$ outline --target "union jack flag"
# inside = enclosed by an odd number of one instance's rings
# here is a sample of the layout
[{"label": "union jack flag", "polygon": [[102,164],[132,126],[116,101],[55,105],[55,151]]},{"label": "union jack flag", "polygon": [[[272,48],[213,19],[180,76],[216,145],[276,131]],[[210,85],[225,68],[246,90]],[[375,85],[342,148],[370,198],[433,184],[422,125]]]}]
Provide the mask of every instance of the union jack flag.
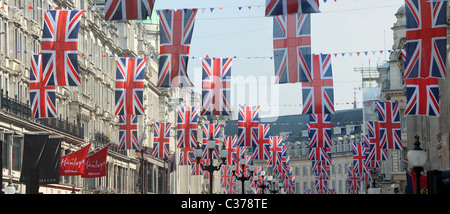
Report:
[{"label": "union jack flag", "polygon": [[353,194],[357,194],[359,190],[360,186],[360,183],[361,179],[359,175],[355,172],[354,167],[349,167],[348,170],[348,181],[349,193]]},{"label": "union jack flag", "polygon": [[304,189],[304,194],[312,194],[312,190],[310,189]]},{"label": "union jack flag", "polygon": [[270,144],[269,151],[271,156],[267,164],[271,164],[273,166],[280,164],[282,164],[281,163],[283,148],[282,142],[283,138],[282,136],[270,136]]},{"label": "union jack flag", "polygon": [[170,137],[170,133],[171,123],[167,122],[154,122],[154,143],[152,157],[155,158],[155,157],[162,158],[169,158],[170,154],[169,151]]},{"label": "union jack flag", "polygon": [[257,131],[259,123],[259,106],[252,106],[254,107],[246,106],[239,106],[238,125],[238,146],[241,147],[249,147],[257,143],[257,139],[252,134],[252,132]]},{"label": "union jack flag", "polygon": [[138,116],[136,115],[120,115],[119,118],[119,150],[126,150],[133,149],[140,150],[140,146],[138,138]]},{"label": "union jack flag", "polygon": [[245,177],[250,176],[251,172],[250,171],[250,166],[254,165],[252,163],[252,161],[251,156],[247,155],[249,156],[245,156],[241,157],[245,160],[245,164],[244,165],[238,164],[237,166],[239,169],[239,174],[243,175]]},{"label": "union jack flag", "polygon": [[312,161],[312,172],[314,172],[316,176],[322,179],[330,179],[330,164],[326,161]]},{"label": "union jack flag", "polygon": [[179,165],[191,165],[192,167],[192,162],[193,164],[196,160],[194,153],[194,148],[192,147],[184,147],[180,148],[180,156]]},{"label": "union jack flag", "polygon": [[420,78],[414,79],[406,79],[407,95],[407,102],[405,111],[405,115],[421,115],[436,116],[440,116],[439,103],[439,87],[437,78],[428,78],[424,79]]},{"label": "union jack flag", "polygon": [[369,145],[373,145],[375,147],[371,151],[372,154],[370,156],[372,160],[376,160],[379,161],[384,160],[388,160],[388,156],[387,151],[386,149],[383,149],[384,145],[380,138],[380,126],[379,121],[367,121],[367,126],[369,133],[368,137]]},{"label": "union jack flag", "polygon": [[331,116],[327,114],[310,114],[310,122],[307,124],[308,130],[309,143],[309,147],[317,147],[330,148],[332,147],[331,134]]},{"label": "union jack flag", "polygon": [[319,9],[319,1],[317,0],[266,0],[265,11],[265,15],[267,16],[271,16],[287,14],[298,13],[316,13],[320,12]]},{"label": "union jack flag", "polygon": [[[270,135],[269,137],[270,124],[259,124],[257,129],[253,129],[253,134],[257,140],[257,144],[253,144],[252,146],[253,148],[253,152],[252,159],[264,160],[268,160],[269,159],[271,155],[269,150],[270,146]],[[257,131],[256,133],[254,132]]]},{"label": "union jack flag", "polygon": [[312,81],[311,69],[312,65],[311,44],[311,19],[309,14],[294,14],[292,15],[283,15],[274,17],[273,38],[274,59],[275,75],[277,76],[276,83],[278,84],[285,83],[308,82]]},{"label": "union jack flag", "polygon": [[204,164],[204,160],[202,159],[190,158],[191,164],[191,175],[204,175],[204,171],[203,171],[201,163],[202,164]]},{"label": "union jack flag", "polygon": [[241,151],[241,147],[238,147],[237,144],[236,135],[234,136],[228,136],[224,137],[224,141],[226,148],[228,151],[227,160],[226,164],[229,165],[235,165],[240,163],[238,161],[236,162],[237,159],[240,159]]},{"label": "union jack flag", "polygon": [[365,164],[365,157],[366,159],[365,152],[364,143],[362,142],[354,142],[353,144],[352,142],[353,158],[353,165],[356,173],[367,173],[368,171]]},{"label": "union jack flag", "polygon": [[369,169],[376,168],[380,168],[381,166],[380,160],[376,160],[377,156],[376,145],[378,144],[372,143],[370,141],[369,135],[363,135],[364,145],[365,143],[364,147],[366,148],[365,156],[367,157],[365,159],[366,163],[366,167]]},{"label": "union jack flag", "polygon": [[378,114],[378,118],[380,126],[380,135],[381,141],[385,149],[395,149],[402,150],[401,129],[399,109],[399,103],[396,101],[393,102],[389,101],[383,101],[385,102],[378,101],[377,104]]},{"label": "union jack flag", "polygon": [[201,115],[231,115],[230,97],[231,73],[231,66],[232,58],[216,58],[212,59],[208,58],[204,58],[202,62],[203,71],[202,74],[202,108]]},{"label": "union jack flag", "polygon": [[327,163],[325,164],[331,165],[331,148],[313,147],[311,149],[310,147],[309,160],[316,161],[324,161]]},{"label": "union jack flag", "polygon": [[160,18],[160,44],[159,67],[159,71],[157,85],[159,87],[180,87],[178,86],[192,87],[193,85],[187,74],[188,58],[191,41],[197,9],[185,9],[181,10],[157,10]]},{"label": "union jack flag", "polygon": [[199,107],[193,106],[178,106],[177,132],[177,148],[190,148],[194,149],[197,145],[197,123]]},{"label": "union jack flag", "polygon": [[277,153],[278,157],[275,164],[273,166],[273,172],[276,173],[281,173],[281,174],[285,173],[289,171],[289,164],[290,156],[287,156],[287,146],[281,146],[282,149],[280,153]]},{"label": "union jack flag", "polygon": [[115,91],[115,106],[116,108],[115,115],[144,115],[143,90],[144,86],[145,66],[147,59],[145,58],[127,58],[119,57],[117,60],[116,78]]},{"label": "union jack flag", "polygon": [[427,78],[431,77],[440,78],[445,78],[446,65],[447,25],[447,16],[446,14],[447,6],[446,2],[442,1],[414,0],[405,0],[406,10],[406,67],[404,77],[405,79],[416,78]]},{"label": "union jack flag", "polygon": [[57,117],[56,106],[55,107],[56,95],[56,86],[45,86],[46,79],[50,78],[43,75],[42,70],[42,61],[40,55],[32,55],[31,60],[30,77],[30,81],[29,85],[30,89],[30,93],[31,107],[33,118],[44,118]]},{"label": "union jack flag", "polygon": [[236,182],[235,184],[236,178],[232,174],[231,166],[225,165],[221,167],[221,182],[222,186],[225,190],[225,194],[235,194],[236,192],[235,188]]},{"label": "union jack flag", "polygon": [[46,86],[81,86],[81,81],[80,81],[77,57],[78,47],[78,38],[79,22],[84,10],[48,10],[44,12],[45,18],[41,44],[43,76],[49,77],[46,82]]},{"label": "union jack flag", "polygon": [[327,185],[327,180],[322,179],[318,177],[316,177],[315,180],[315,189],[317,194],[327,194],[329,191]]},{"label": "union jack flag", "polygon": [[152,11],[156,0],[107,0],[105,6],[106,13],[105,14],[105,20],[144,20],[148,18],[146,17],[151,17]]},{"label": "union jack flag", "polygon": [[331,61],[331,54],[321,54],[317,55],[313,54],[313,66],[312,83],[302,83],[303,105],[303,109],[302,114],[335,114],[334,105],[334,98],[333,79]]}]

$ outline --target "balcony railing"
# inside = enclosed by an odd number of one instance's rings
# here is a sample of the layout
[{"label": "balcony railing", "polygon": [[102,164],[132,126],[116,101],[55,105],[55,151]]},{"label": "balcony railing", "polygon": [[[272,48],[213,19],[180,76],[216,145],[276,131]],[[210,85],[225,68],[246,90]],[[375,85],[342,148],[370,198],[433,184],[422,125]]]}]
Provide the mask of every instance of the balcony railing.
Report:
[{"label": "balcony railing", "polygon": [[6,91],[6,94],[3,94],[3,89],[1,89],[0,92],[1,93],[0,97],[0,108],[5,110],[18,116],[26,119],[30,119],[31,117],[31,108],[28,102],[28,100],[26,104],[21,102],[17,100],[17,96],[15,99],[9,97],[8,95],[8,91]]},{"label": "balcony railing", "polygon": [[68,121],[68,119],[64,120],[60,118],[40,118],[36,120],[41,124],[54,129],[79,138],[84,140],[84,127]]}]

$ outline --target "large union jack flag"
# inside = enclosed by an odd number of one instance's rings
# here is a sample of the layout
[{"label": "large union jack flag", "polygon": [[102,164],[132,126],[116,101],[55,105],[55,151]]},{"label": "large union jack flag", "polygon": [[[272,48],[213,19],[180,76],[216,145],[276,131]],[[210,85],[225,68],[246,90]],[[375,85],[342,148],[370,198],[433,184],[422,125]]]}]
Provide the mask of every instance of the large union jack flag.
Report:
[{"label": "large union jack flag", "polygon": [[120,115],[119,118],[119,150],[126,150],[133,149],[140,150],[140,147],[138,135],[138,116],[134,115]]},{"label": "large union jack flag", "polygon": [[406,79],[407,95],[407,102],[405,111],[405,115],[421,115],[436,116],[440,116],[439,103],[439,87],[437,78],[425,78],[427,79],[419,78],[414,79]]},{"label": "large union jack flag", "polygon": [[253,144],[257,144],[257,139],[252,135],[253,129],[256,133],[258,128],[259,122],[259,106],[252,106],[254,107],[246,106],[239,106],[238,125],[238,146],[241,147],[249,147],[253,145]]},{"label": "large union jack flag", "polygon": [[252,130],[252,134],[257,140],[255,145],[253,140],[252,142],[253,152],[252,159],[264,160],[268,160],[271,157],[269,149],[270,147],[270,138],[269,134],[270,128],[270,124],[258,124],[258,129],[254,129]]},{"label": "large union jack flag", "polygon": [[84,10],[47,10],[45,13],[45,20],[44,24],[41,44],[42,60],[42,66],[44,75],[49,77],[46,82],[46,86],[81,86],[81,81],[80,81],[77,57],[78,47],[78,39],[79,23]]},{"label": "large union jack flag", "polygon": [[178,106],[177,132],[177,148],[191,148],[193,149],[197,147],[197,124],[199,107],[195,106]]},{"label": "large union jack flag", "polygon": [[167,122],[154,122],[154,143],[152,157],[154,158],[158,157],[159,158],[169,158],[170,156],[169,148],[170,140],[170,133],[171,123]]},{"label": "large union jack flag", "polygon": [[374,149],[371,149],[371,160],[375,160],[379,161],[384,160],[388,160],[388,157],[387,150],[383,148],[385,142],[381,141],[380,136],[380,126],[379,121],[367,121],[366,125],[367,125],[369,135],[368,133],[367,140],[369,141],[369,145],[374,146]]},{"label": "large union jack flag", "polygon": [[331,116],[327,114],[310,114],[310,122],[307,124],[309,141],[309,147],[316,147],[331,148],[332,144],[331,137]]},{"label": "large union jack flag", "polygon": [[406,67],[404,77],[406,79],[419,77],[424,78],[432,77],[439,78],[445,78],[446,63],[447,27],[447,17],[446,13],[447,9],[447,3],[443,1],[413,0],[405,0],[406,10]]},{"label": "large union jack flag", "polygon": [[266,0],[265,13],[266,16],[271,16],[287,14],[298,13],[316,13],[320,12],[319,9],[319,1],[317,0]]},{"label": "large union jack flag", "polygon": [[386,149],[395,149],[402,150],[401,129],[399,109],[399,103],[396,101],[393,102],[389,101],[383,101],[385,102],[378,101],[377,104],[378,114],[378,118],[380,126],[380,135],[381,141],[386,143],[382,143]]},{"label": "large union jack flag", "polygon": [[146,58],[127,58],[119,57],[117,60],[116,78],[115,91],[115,106],[116,108],[115,115],[143,115],[144,113],[143,94],[144,82]]},{"label": "large union jack flag", "polygon": [[151,17],[152,11],[156,0],[107,0],[105,6],[106,13],[105,14],[105,20],[143,20],[148,18],[146,17]]},{"label": "large union jack flag", "polygon": [[43,75],[42,70],[42,61],[40,55],[32,55],[31,59],[30,78],[30,84],[29,82],[30,91],[31,109],[33,118],[47,118],[51,117],[55,118],[57,115],[55,103],[56,99],[56,86],[45,86],[46,79],[50,77]]},{"label": "large union jack flag", "polygon": [[212,59],[208,58],[204,58],[202,62],[202,108],[201,115],[231,115],[230,96],[231,74],[231,70],[232,58],[216,58]]},{"label": "large union jack flag", "polygon": [[317,55],[313,54],[313,66],[312,83],[302,83],[303,109],[302,114],[335,114],[334,103],[334,98],[333,79],[331,61],[331,54],[321,54]]},{"label": "large union jack flag", "polygon": [[197,9],[185,9],[181,10],[157,10],[160,18],[160,40],[159,71],[157,85],[159,87],[180,87],[178,86],[192,87],[193,85],[187,74],[188,59],[189,51]]},{"label": "large union jack flag", "polygon": [[368,171],[367,167],[366,169],[365,161],[366,157],[365,154],[365,150],[364,143],[362,142],[354,142],[353,144],[352,142],[353,159],[353,163],[354,169],[356,173],[362,173],[360,174],[367,173]]},{"label": "large union jack flag", "polygon": [[235,161],[241,154],[240,153],[240,147],[237,146],[237,139],[236,135],[232,136],[225,136],[224,139],[224,143],[226,148],[228,152],[227,156],[227,160],[226,165],[235,165],[240,163]]},{"label": "large union jack flag", "polygon": [[309,14],[294,14],[292,15],[283,15],[274,17],[273,26],[273,41],[275,74],[277,78],[275,83],[286,83],[307,82],[311,82],[312,78],[311,73],[312,62],[311,47],[311,19]]}]

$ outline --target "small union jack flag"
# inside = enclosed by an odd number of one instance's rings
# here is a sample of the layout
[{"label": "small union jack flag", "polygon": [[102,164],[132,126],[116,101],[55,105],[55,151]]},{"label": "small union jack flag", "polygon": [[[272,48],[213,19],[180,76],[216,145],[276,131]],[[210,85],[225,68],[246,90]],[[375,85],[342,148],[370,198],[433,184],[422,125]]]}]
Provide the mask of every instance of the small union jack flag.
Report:
[{"label": "small union jack flag", "polygon": [[303,107],[302,114],[335,114],[334,105],[334,98],[333,79],[331,61],[331,54],[321,54],[317,55],[313,54],[313,64],[312,83],[302,83]]},{"label": "small union jack flag", "polygon": [[159,158],[169,158],[170,154],[169,150],[170,138],[170,133],[171,123],[167,122],[154,122],[154,143],[152,157],[154,158],[158,157]]},{"label": "small union jack flag", "polygon": [[238,125],[238,146],[243,147],[249,147],[253,145],[251,144],[257,144],[257,139],[252,134],[253,130],[257,131],[259,123],[259,106],[252,106],[254,107],[246,106],[239,106]]},{"label": "small union jack flag", "polygon": [[270,154],[270,158],[267,163],[267,164],[271,164],[273,166],[280,164],[281,164],[283,148],[283,137],[281,136],[270,136],[270,145],[269,150]]},{"label": "small union jack flag", "polygon": [[381,163],[380,160],[376,160],[377,157],[376,144],[372,144],[370,141],[369,135],[363,135],[363,137],[364,147],[366,148],[365,157],[366,155],[365,162],[366,160],[366,165],[369,170],[373,168],[379,168],[381,167]]},{"label": "small union jack flag", "polygon": [[77,57],[78,47],[78,39],[79,23],[84,10],[80,11],[76,10],[47,10],[44,14],[45,20],[43,30],[41,45],[42,59],[42,65],[44,76],[49,77],[46,82],[46,86],[81,86],[81,81],[80,81]]},{"label": "small union jack flag", "polygon": [[207,145],[208,139],[209,141],[212,136],[212,138],[216,143],[215,149],[213,150],[212,154],[213,154],[212,158],[215,159],[219,159],[219,146],[220,130],[221,124],[202,124],[203,134],[203,145]]},{"label": "small union jack flag", "polygon": [[44,76],[42,72],[42,61],[40,55],[32,55],[31,59],[30,78],[30,84],[29,82],[30,91],[31,109],[33,118],[53,118],[57,117],[56,106],[55,107],[56,95],[56,86],[45,86],[46,79],[48,79],[48,76]]},{"label": "small union jack flag", "polygon": [[447,6],[446,2],[442,1],[412,0],[405,0],[406,10],[406,62],[404,78],[406,79],[415,78],[427,78],[431,77],[438,78],[445,78],[446,65],[447,39]]},{"label": "small union jack flag", "polygon": [[126,150],[133,149],[140,150],[140,146],[138,138],[138,116],[134,115],[120,115],[119,118],[119,150]]},{"label": "small union jack flag", "polygon": [[[252,159],[264,160],[268,160],[270,157],[270,153],[269,149],[270,145],[270,135],[269,137],[270,124],[259,124],[257,129],[253,129],[253,135],[256,136],[257,142],[257,144],[253,144],[252,146],[253,148],[253,152]],[[257,131],[256,133],[254,132]]]},{"label": "small union jack flag", "polygon": [[385,149],[395,149],[402,150],[401,127],[400,121],[399,104],[397,101],[392,102],[390,101],[383,101],[385,102],[377,101],[378,116],[378,120],[380,125],[380,139]]},{"label": "small union jack flag", "polygon": [[439,103],[439,87],[437,78],[425,78],[427,79],[419,78],[414,79],[406,79],[406,84],[407,102],[405,111],[405,115],[419,115],[436,116],[440,116]]},{"label": "small union jack flag", "polygon": [[232,58],[216,58],[212,59],[208,58],[204,58],[202,62],[202,108],[201,115],[231,115],[230,96],[231,74],[231,70]]},{"label": "small union jack flag", "polygon": [[190,148],[194,149],[197,145],[197,123],[199,107],[193,106],[178,106],[177,132],[177,148]]},{"label": "small union jack flag", "polygon": [[194,148],[192,147],[183,147],[181,148],[180,149],[180,154],[179,165],[192,165],[196,160],[194,153]]},{"label": "small union jack flag", "polygon": [[327,194],[329,191],[327,185],[327,180],[322,179],[318,177],[316,177],[315,180],[315,189],[317,194]]},{"label": "small union jack flag", "polygon": [[312,161],[312,172],[314,172],[316,176],[322,179],[329,179],[330,177],[330,164],[326,161]]},{"label": "small union jack flag", "polygon": [[361,179],[356,172],[353,166],[348,168],[348,173],[349,173],[347,178],[348,180],[349,193],[352,194],[357,194],[360,188],[360,183]]},{"label": "small union jack flag", "polygon": [[234,165],[239,164],[239,162],[235,162],[240,155],[240,152],[241,148],[237,146],[237,144],[236,135],[234,136],[228,136],[224,137],[224,141],[226,148],[228,151],[227,160],[226,165]]},{"label": "small union jack flag", "polygon": [[388,156],[387,151],[386,149],[383,149],[384,145],[380,138],[380,126],[379,121],[367,121],[367,126],[369,133],[368,137],[369,145],[373,145],[375,147],[371,151],[372,154],[370,156],[372,160],[376,160],[379,161],[384,160],[388,160]]},{"label": "small union jack flag", "polygon": [[236,187],[236,177],[232,175],[232,173],[231,166],[225,165],[221,167],[221,182],[222,186],[225,190],[225,194],[235,194],[236,192],[235,185]]},{"label": "small union jack flag", "polygon": [[287,14],[300,13],[316,13],[320,12],[319,9],[319,1],[317,0],[266,0],[265,9],[265,15],[267,16],[271,16]]},{"label": "small union jack flag", "polygon": [[147,59],[145,58],[129,58],[119,57],[117,60],[116,78],[115,91],[115,106],[116,108],[115,115],[144,115],[143,90],[144,86],[145,66]]},{"label": "small union jack flag", "polygon": [[106,13],[105,14],[105,20],[144,20],[148,18],[146,17],[151,17],[152,11],[156,0],[107,0],[105,6]]},{"label": "small union jack flag", "polygon": [[310,148],[309,159],[309,160],[316,161],[326,161],[327,164],[331,165],[331,148],[314,147]]},{"label": "small union jack flag", "polygon": [[310,114],[310,121],[307,125],[308,129],[309,147],[314,147],[331,148],[332,144],[331,137],[331,116],[327,114]]},{"label": "small union jack flag", "polygon": [[295,14],[291,15],[274,16],[273,41],[275,75],[277,76],[276,83],[278,84],[285,83],[308,82],[312,82],[312,77],[311,73],[312,69],[311,38],[311,22],[310,15],[306,14]]},{"label": "small union jack flag", "polygon": [[195,20],[197,9],[185,9],[181,10],[157,10],[160,18],[160,40],[159,71],[157,85],[159,87],[177,87],[181,86],[188,87],[192,87],[193,85],[187,74],[188,58],[190,46]]},{"label": "small union jack flag", "polygon": [[366,159],[365,152],[364,143],[362,142],[354,142],[353,144],[352,142],[353,158],[353,165],[356,173],[367,173],[368,171],[365,164],[365,157]]}]

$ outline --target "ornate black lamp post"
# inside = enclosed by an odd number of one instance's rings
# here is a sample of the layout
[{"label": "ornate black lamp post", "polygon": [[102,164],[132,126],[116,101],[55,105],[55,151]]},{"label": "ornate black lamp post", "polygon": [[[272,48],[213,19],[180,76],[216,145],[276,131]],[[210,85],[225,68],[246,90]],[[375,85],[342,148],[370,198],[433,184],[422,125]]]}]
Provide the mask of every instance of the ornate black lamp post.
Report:
[{"label": "ornate black lamp post", "polygon": [[[254,166],[252,164],[250,167],[250,175],[246,176],[243,175],[246,173],[241,173],[240,176],[237,176],[236,173],[236,167],[237,166],[233,165],[234,169],[232,171],[233,177],[234,175],[237,180],[241,181],[241,184],[242,194],[244,194],[244,182],[248,180],[250,180],[251,177],[253,177],[254,170]],[[240,160],[240,164],[243,170],[246,163],[246,159],[242,158]]]},{"label": "ornate black lamp post", "polygon": [[427,160],[427,153],[423,150],[420,147],[419,136],[416,135],[415,138],[414,148],[407,153],[407,157],[409,162],[413,167],[412,169],[415,173],[416,181],[416,194],[420,194],[420,183],[421,171],[423,171],[425,165]]},{"label": "ornate black lamp post", "polygon": [[[265,194],[265,189],[268,188],[268,185],[267,185],[263,182],[260,184],[259,185],[257,180],[254,180],[255,184],[255,186],[256,186],[262,190],[262,194]],[[264,181],[264,177],[266,176],[265,173],[266,173],[265,171],[261,171],[260,174],[260,176],[263,178],[260,180]]]},{"label": "ornate black lamp post", "polygon": [[222,147],[219,152],[219,155],[222,161],[223,162],[219,164],[221,165],[215,166],[213,165],[212,152],[215,149],[216,145],[215,139],[214,141],[211,136],[209,140],[207,142],[207,147],[209,154],[210,164],[206,166],[203,165],[200,161],[203,152],[198,142],[197,147],[198,148],[194,149],[194,154],[197,160],[197,164],[201,164],[202,170],[205,170],[209,172],[210,176],[210,194],[212,194],[213,180],[213,175],[214,171],[219,171],[221,167],[224,163],[225,164],[228,153],[228,151],[223,143]]},{"label": "ornate black lamp post", "polygon": [[[273,176],[268,176],[267,181],[268,179],[269,185],[268,183],[270,193],[274,194],[278,193],[281,189],[282,185],[283,184],[279,183],[277,179],[273,179]],[[278,189],[275,188],[279,187],[278,188]],[[276,184],[278,185],[275,185]]]}]

